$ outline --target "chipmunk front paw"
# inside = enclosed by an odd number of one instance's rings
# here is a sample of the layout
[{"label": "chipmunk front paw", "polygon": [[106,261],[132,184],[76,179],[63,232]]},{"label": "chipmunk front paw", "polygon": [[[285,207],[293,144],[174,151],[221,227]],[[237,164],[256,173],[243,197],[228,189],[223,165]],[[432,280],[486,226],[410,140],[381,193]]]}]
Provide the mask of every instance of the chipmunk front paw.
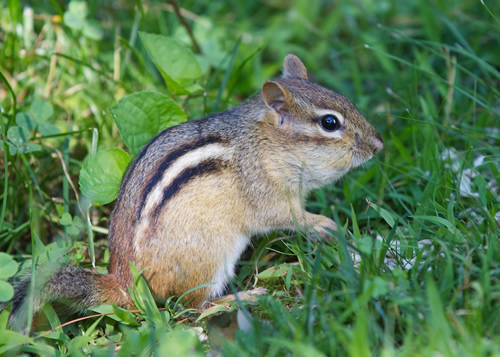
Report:
[{"label": "chipmunk front paw", "polygon": [[332,231],[337,231],[337,226],[335,222],[329,218],[325,217],[325,216],[308,213],[307,220],[307,225],[310,231],[311,236],[319,240],[323,240],[324,241],[329,240],[332,236]]}]

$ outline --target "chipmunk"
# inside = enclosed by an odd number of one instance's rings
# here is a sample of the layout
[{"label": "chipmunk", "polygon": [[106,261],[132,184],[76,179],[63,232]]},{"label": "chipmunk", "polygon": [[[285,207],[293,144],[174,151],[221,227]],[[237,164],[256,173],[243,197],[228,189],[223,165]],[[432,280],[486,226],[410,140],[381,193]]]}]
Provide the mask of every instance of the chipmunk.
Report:
[{"label": "chipmunk", "polygon": [[[184,299],[188,306],[198,308],[223,294],[228,281],[232,276],[238,259],[253,236],[275,230],[295,230],[297,223],[324,238],[330,235],[329,230],[336,230],[336,224],[329,218],[304,211],[304,202],[308,191],[336,181],[349,171],[370,159],[384,147],[384,141],[348,98],[308,80],[307,69],[297,56],[289,54],[284,61],[284,74],[280,80],[264,82],[259,93],[245,102],[229,110],[166,129],[149,142],[135,159],[124,176],[110,222],[109,235],[110,264],[108,274],[104,275],[66,265],[61,267],[40,283],[35,296],[35,313],[48,301],[63,299],[85,309],[101,304],[114,304],[129,308],[133,305],[126,288],[134,284],[128,262],[132,262],[139,270],[149,267],[143,274],[156,300],[161,302],[174,295],[179,296],[188,290],[204,283],[214,283],[188,293]],[[29,276],[17,285],[11,313],[11,322],[24,304],[30,283]]]}]

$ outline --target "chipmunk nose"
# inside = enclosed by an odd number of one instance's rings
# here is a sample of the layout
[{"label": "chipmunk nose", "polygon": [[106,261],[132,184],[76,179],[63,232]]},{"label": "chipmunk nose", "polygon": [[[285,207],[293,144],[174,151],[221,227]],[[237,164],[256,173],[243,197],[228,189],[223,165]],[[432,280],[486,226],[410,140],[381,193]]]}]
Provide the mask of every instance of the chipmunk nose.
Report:
[{"label": "chipmunk nose", "polygon": [[375,154],[379,152],[383,149],[384,145],[384,141],[381,136],[377,133],[376,132],[375,136],[370,137],[370,143],[373,149],[373,153]]}]

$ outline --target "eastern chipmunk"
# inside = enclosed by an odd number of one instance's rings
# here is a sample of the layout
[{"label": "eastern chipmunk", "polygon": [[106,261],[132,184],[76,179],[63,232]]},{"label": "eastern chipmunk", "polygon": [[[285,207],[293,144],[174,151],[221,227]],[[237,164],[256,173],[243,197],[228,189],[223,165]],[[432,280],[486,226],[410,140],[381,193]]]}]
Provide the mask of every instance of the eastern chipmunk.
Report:
[{"label": "eastern chipmunk", "polygon": [[[336,181],[351,169],[360,165],[382,150],[384,143],[377,131],[368,123],[349,99],[340,94],[309,81],[305,66],[296,55],[287,55],[284,61],[284,73],[282,79],[265,82],[257,95],[232,109],[166,129],[150,141],[130,166],[125,176],[111,217],[109,239],[110,258],[109,273],[104,275],[66,265],[58,268],[40,287],[35,296],[35,313],[45,302],[60,299],[72,302],[81,309],[103,304],[114,304],[126,307],[133,306],[126,287],[134,285],[128,262],[132,262],[139,270],[148,267],[143,273],[155,298],[160,302],[173,295],[179,296],[193,287],[210,282],[215,284],[192,291],[184,299],[188,306],[198,307],[224,293],[226,284],[233,274],[237,260],[253,236],[278,229],[294,230],[297,223],[322,236],[329,236],[328,230],[335,230],[337,225],[329,218],[304,211],[305,196],[311,190]],[[11,322],[23,304],[29,285],[29,276],[17,285],[11,315]]]}]

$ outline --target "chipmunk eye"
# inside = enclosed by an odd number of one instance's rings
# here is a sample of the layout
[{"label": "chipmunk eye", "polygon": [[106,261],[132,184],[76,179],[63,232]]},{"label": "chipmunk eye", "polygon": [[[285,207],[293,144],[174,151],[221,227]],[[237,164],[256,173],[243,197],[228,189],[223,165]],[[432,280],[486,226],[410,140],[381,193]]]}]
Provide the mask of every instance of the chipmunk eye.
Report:
[{"label": "chipmunk eye", "polygon": [[339,119],[335,116],[329,114],[329,115],[322,116],[320,120],[320,124],[323,129],[327,131],[334,131],[339,129],[341,125],[341,123]]}]

